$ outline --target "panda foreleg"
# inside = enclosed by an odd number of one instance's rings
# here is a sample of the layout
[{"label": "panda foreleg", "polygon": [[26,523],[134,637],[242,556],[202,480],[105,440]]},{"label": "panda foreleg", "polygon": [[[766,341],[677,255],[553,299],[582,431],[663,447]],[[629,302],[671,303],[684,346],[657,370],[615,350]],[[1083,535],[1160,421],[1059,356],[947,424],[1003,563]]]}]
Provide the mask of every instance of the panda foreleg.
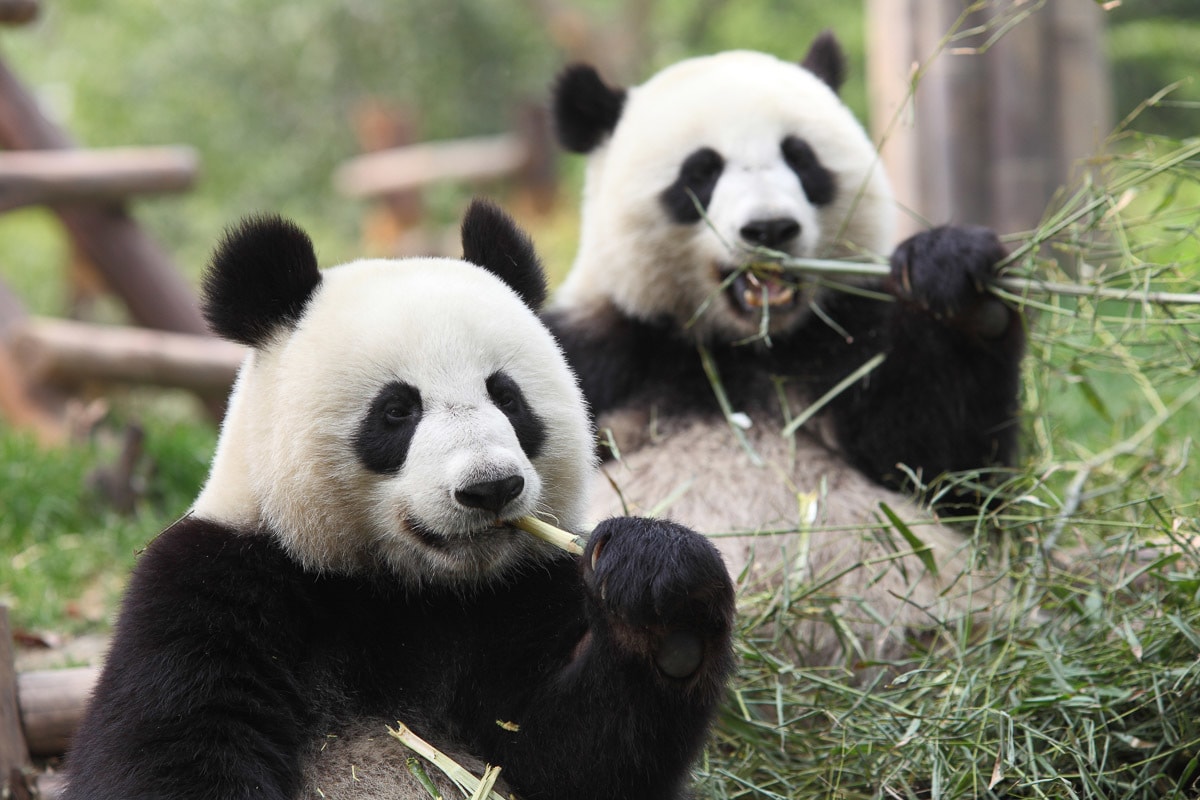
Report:
[{"label": "panda foreleg", "polygon": [[135,798],[291,798],[299,789],[302,732],[310,726],[309,700],[300,689],[295,665],[305,663],[304,639],[306,603],[296,573],[279,549],[261,537],[238,536],[216,524],[189,516],[156,538],[141,557],[133,575],[100,680],[66,758],[68,780],[63,800],[131,800]]},{"label": "panda foreleg", "polygon": [[[531,785],[554,786],[556,798],[678,798],[689,770],[702,744],[732,667],[731,634],[734,610],[733,587],[718,553],[708,540],[683,526],[664,521],[622,517],[605,521],[596,528],[580,561],[588,631],[570,663],[541,690],[522,718],[520,735],[500,757],[519,795]],[[588,752],[577,751],[578,742],[589,742]]]},{"label": "panda foreleg", "polygon": [[929,481],[945,473],[1011,466],[1017,456],[1019,371],[1024,348],[1024,319],[987,290],[1005,250],[993,232],[983,227],[945,227],[920,232],[899,245],[893,255],[887,288],[897,300],[883,317],[874,338],[888,356],[884,363],[834,406],[839,440],[856,467],[885,484],[900,488],[907,483],[901,464]]}]

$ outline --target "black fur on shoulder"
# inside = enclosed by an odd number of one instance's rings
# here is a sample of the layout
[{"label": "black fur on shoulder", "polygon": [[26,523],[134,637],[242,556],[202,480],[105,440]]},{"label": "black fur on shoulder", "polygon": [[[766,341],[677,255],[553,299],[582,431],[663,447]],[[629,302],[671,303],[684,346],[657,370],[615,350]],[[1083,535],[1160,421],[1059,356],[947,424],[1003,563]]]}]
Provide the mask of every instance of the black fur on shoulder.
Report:
[{"label": "black fur on shoulder", "polygon": [[275,215],[251,216],[227,232],[214,253],[203,279],[203,314],[214,332],[226,339],[254,347],[262,344],[281,327],[294,325],[301,317],[307,303],[321,281],[316,255],[311,241],[305,232],[292,222]]},{"label": "black fur on shoulder", "polygon": [[607,85],[594,68],[586,64],[575,64],[566,68],[558,77],[553,92],[553,115],[558,138],[563,147],[572,152],[587,153],[596,148],[615,129],[624,107],[627,91]]},{"label": "black fur on shoulder", "polygon": [[832,88],[836,94],[845,81],[848,69],[846,57],[840,43],[831,31],[827,30],[819,34],[813,41],[808,52],[800,65],[810,71]]},{"label": "black fur on shoulder", "polygon": [[546,300],[547,290],[545,274],[531,240],[516,225],[510,217],[492,202],[477,198],[471,204],[464,217],[461,228],[463,251],[463,259],[486,269],[499,277],[513,289],[530,308],[537,311]]}]

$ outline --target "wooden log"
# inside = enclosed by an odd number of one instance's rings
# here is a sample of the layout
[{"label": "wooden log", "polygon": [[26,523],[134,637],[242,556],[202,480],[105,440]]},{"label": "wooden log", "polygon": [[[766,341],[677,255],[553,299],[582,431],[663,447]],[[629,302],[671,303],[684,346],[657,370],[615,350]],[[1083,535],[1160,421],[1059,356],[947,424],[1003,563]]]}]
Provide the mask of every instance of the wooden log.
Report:
[{"label": "wooden log", "polygon": [[22,672],[17,677],[17,691],[24,731],[30,754],[41,757],[59,755],[64,752],[80,722],[87,703],[99,675],[99,667],[83,667]]},{"label": "wooden log", "polygon": [[156,148],[115,148],[99,150],[12,151],[0,153],[0,212],[28,205],[80,201],[109,203],[139,194],[181,192],[191,188],[195,181],[198,159],[195,150],[185,147],[160,147]]},{"label": "wooden log", "polygon": [[528,159],[526,144],[514,133],[417,144],[361,155],[346,162],[336,170],[333,180],[335,187],[340,193],[352,197],[372,197],[419,188],[442,181],[493,179],[514,173],[523,167]]},{"label": "wooden log", "polygon": [[227,392],[246,353],[243,346],[206,336],[196,336],[120,326],[104,326],[46,318],[30,318],[13,336],[13,351],[24,372],[32,381],[54,385],[73,385],[83,382],[125,382],[187,389],[205,396],[217,396]]},{"label": "wooden log", "polygon": [[0,0],[0,24],[17,26],[27,24],[37,18],[40,12],[40,3],[36,0]]},{"label": "wooden log", "polygon": [[0,606],[0,795],[30,764],[30,752],[20,723],[21,717],[19,702],[18,680],[15,672],[12,633],[9,624],[7,607]]},{"label": "wooden log", "polygon": [[[125,303],[135,321],[144,326],[161,330],[198,334],[205,334],[207,329],[193,292],[164,252],[119,205],[79,205],[59,204],[52,207],[80,249],[102,274],[107,284]],[[37,150],[68,149],[73,145],[66,133],[44,116],[33,96],[0,60],[0,146],[12,150]]]}]

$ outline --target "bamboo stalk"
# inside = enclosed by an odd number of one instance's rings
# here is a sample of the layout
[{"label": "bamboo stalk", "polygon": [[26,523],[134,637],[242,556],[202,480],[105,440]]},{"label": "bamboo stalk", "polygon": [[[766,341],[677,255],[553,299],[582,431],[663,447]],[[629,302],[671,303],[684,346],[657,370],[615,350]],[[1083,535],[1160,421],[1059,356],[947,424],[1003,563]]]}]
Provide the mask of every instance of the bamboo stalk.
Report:
[{"label": "bamboo stalk", "polygon": [[[1200,293],[1155,292],[1057,282],[1038,279],[1001,276],[995,279],[992,287],[1017,295],[1035,294],[1040,295],[1058,295],[1159,305],[1200,305]],[[751,265],[750,269],[768,272],[790,272],[823,277],[885,277],[890,274],[890,266],[882,264],[822,259],[790,258],[777,261],[757,262]]]},{"label": "bamboo stalk", "polygon": [[414,733],[404,723],[397,721],[397,729],[387,728],[388,733],[441,771],[474,800],[506,800],[502,796],[491,790],[499,773],[499,767],[489,767],[482,780]]},{"label": "bamboo stalk", "polygon": [[532,516],[524,516],[512,521],[512,525],[560,548],[574,555],[582,555],[584,551],[583,541],[579,537],[558,528]]}]

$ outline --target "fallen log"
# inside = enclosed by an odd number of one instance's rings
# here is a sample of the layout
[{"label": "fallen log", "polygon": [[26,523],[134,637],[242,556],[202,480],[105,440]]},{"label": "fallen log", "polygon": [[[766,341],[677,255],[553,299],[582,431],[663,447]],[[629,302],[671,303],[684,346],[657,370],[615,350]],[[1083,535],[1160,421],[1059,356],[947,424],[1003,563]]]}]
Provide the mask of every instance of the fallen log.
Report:
[{"label": "fallen log", "polygon": [[123,382],[186,389],[206,398],[226,394],[247,351],[242,346],[211,337],[118,326],[97,325],[42,317],[31,317],[11,333],[12,351],[26,378],[35,383],[70,386],[86,382]]},{"label": "fallen log", "polygon": [[88,150],[11,151],[0,153],[0,212],[24,206],[65,202],[117,202],[139,194],[183,192],[193,187],[198,168],[198,158],[194,149],[177,146],[148,148],[115,148]]},{"label": "fallen log", "polygon": [[30,754],[37,757],[60,755],[64,752],[78,726],[99,674],[98,667],[76,667],[22,672],[17,675],[17,693],[23,730]]}]

